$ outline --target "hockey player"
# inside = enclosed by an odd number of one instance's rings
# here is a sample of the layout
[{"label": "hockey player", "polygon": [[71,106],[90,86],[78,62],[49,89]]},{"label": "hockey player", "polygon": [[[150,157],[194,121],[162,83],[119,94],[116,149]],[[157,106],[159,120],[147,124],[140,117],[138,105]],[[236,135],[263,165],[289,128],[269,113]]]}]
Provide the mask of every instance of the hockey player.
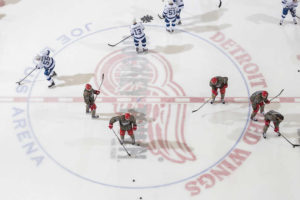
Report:
[{"label": "hockey player", "polygon": [[135,139],[133,131],[134,131],[137,129],[136,118],[132,115],[129,113],[125,113],[124,115],[112,117],[110,120],[109,124],[109,128],[112,129],[113,127],[113,123],[116,123],[114,122],[119,121],[120,127],[121,145],[122,144],[124,143],[124,138],[126,130],[128,134],[131,137],[132,141],[132,145],[136,144],[135,143]]},{"label": "hockey player", "polygon": [[135,18],[133,19],[133,23],[130,28],[131,35],[133,36],[136,49],[137,54],[139,51],[139,42],[143,43],[142,44],[143,50],[143,52],[147,52],[149,50],[146,47],[146,38],[144,33],[144,29],[145,29],[142,23],[140,21],[138,24]]},{"label": "hockey player", "polygon": [[282,0],[283,9],[282,12],[282,19],[280,20],[280,24],[281,26],[285,18],[288,13],[289,10],[291,14],[292,15],[294,24],[297,24],[296,15],[296,8],[298,5],[298,1],[296,0]]},{"label": "hockey player", "polygon": [[54,70],[55,66],[55,62],[53,58],[51,57],[50,56],[50,50],[44,50],[46,51],[42,51],[41,54],[37,55],[35,58],[35,59],[38,63],[37,62],[36,68],[39,69],[44,68],[44,74],[49,82],[50,82],[50,85],[47,87],[51,88],[54,86],[55,86],[54,80],[51,78],[57,75],[55,71]]},{"label": "hockey player", "polygon": [[253,117],[255,117],[259,109],[260,109],[260,113],[264,114],[264,109],[265,103],[268,104],[271,102],[268,99],[268,92],[266,91],[255,91],[250,97],[250,101],[252,105],[253,111],[251,115],[251,120],[256,121],[257,121],[257,119]]},{"label": "hockey player", "polygon": [[162,17],[165,18],[166,26],[166,30],[169,32],[174,32],[174,30],[176,23],[176,18],[178,18],[179,12],[178,6],[175,4],[174,4],[173,0],[169,0],[168,4],[166,5],[165,6]]},{"label": "hockey player", "polygon": [[86,113],[90,113],[90,109],[91,111],[93,120],[94,119],[99,118],[98,114],[97,116],[96,113],[96,107],[97,109],[95,102],[94,94],[98,95],[101,92],[98,90],[94,90],[90,84],[86,84],[83,95],[85,103],[86,103]]},{"label": "hockey player", "polygon": [[181,25],[182,24],[180,15],[182,10],[184,7],[184,5],[183,0],[174,0],[174,4],[175,2],[178,7],[178,14],[177,19],[178,23],[176,24]]},{"label": "hockey player", "polygon": [[221,97],[221,101],[224,105],[225,104],[225,100],[224,99],[225,95],[225,91],[228,86],[228,77],[226,77],[216,76],[211,79],[209,84],[212,89],[212,99],[210,103],[213,104],[215,100],[215,99],[218,94],[217,90],[220,89]]},{"label": "hockey player", "polygon": [[265,125],[263,129],[263,137],[266,138],[266,133],[269,127],[270,123],[270,121],[272,121],[274,125],[274,131],[279,135],[277,136],[281,136],[280,132],[279,131],[279,124],[284,120],[284,116],[281,114],[275,111],[271,110],[265,114]]}]

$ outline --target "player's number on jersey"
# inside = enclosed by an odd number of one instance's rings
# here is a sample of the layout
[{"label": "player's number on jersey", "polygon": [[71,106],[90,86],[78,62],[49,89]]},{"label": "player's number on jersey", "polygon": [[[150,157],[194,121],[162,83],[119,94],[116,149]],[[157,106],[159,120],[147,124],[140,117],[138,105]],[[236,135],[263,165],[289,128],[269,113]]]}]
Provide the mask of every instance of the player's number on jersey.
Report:
[{"label": "player's number on jersey", "polygon": [[139,35],[143,33],[142,32],[141,29],[134,29],[134,33],[135,35]]},{"label": "player's number on jersey", "polygon": [[169,16],[174,16],[176,14],[175,9],[171,9],[167,12],[169,12]]},{"label": "player's number on jersey", "polygon": [[43,60],[43,64],[46,65],[48,65],[50,61],[50,57],[45,57]]}]

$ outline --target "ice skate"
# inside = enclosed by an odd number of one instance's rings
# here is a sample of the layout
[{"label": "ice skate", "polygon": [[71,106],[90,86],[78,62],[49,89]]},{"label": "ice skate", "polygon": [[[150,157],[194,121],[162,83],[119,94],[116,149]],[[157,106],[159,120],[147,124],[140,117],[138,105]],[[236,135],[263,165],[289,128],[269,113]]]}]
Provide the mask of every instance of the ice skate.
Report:
[{"label": "ice skate", "polygon": [[148,51],[148,49],[147,48],[143,48],[143,53],[147,53]]},{"label": "ice skate", "polygon": [[282,25],[283,23],[283,19],[281,19],[279,25]]},{"label": "ice skate", "polygon": [[55,85],[54,81],[47,87],[49,88],[53,88]]},{"label": "ice skate", "polygon": [[263,138],[266,139],[266,133],[264,131],[263,136]]},{"label": "ice skate", "polygon": [[297,22],[297,21],[294,17],[293,21],[296,26]]},{"label": "ice skate", "polygon": [[96,115],[96,111],[94,109],[92,112],[92,119],[96,119],[99,118],[99,115]]},{"label": "ice skate", "polygon": [[50,75],[51,78],[55,76],[57,76],[57,74],[54,70],[51,76]]}]

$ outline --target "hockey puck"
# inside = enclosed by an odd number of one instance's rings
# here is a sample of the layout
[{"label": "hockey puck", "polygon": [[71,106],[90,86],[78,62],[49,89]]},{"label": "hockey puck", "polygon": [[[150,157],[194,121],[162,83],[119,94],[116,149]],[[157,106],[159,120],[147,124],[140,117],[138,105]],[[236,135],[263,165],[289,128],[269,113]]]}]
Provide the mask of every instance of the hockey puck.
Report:
[{"label": "hockey puck", "polygon": [[138,198],[141,199],[142,199],[142,197]]},{"label": "hockey puck", "polygon": [[137,146],[140,146],[140,144],[137,144]]},{"label": "hockey puck", "polygon": [[300,70],[297,71],[300,72]]},{"label": "hockey puck", "polygon": [[135,179],[133,179],[132,182],[135,182]]}]

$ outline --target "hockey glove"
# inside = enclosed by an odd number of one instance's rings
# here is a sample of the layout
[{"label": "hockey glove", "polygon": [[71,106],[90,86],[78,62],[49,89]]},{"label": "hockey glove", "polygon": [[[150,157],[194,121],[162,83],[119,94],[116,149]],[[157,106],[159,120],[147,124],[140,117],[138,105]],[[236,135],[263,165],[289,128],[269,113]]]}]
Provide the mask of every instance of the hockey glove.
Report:
[{"label": "hockey glove", "polygon": [[133,126],[133,130],[136,131],[137,130],[137,126]]},{"label": "hockey glove", "polygon": [[112,129],[113,128],[113,124],[109,124],[109,128]]},{"label": "hockey glove", "polygon": [[265,101],[266,104],[270,104],[270,101],[268,100]]},{"label": "hockey glove", "polygon": [[99,90],[95,90],[95,94],[98,95],[100,94],[100,91]]}]

